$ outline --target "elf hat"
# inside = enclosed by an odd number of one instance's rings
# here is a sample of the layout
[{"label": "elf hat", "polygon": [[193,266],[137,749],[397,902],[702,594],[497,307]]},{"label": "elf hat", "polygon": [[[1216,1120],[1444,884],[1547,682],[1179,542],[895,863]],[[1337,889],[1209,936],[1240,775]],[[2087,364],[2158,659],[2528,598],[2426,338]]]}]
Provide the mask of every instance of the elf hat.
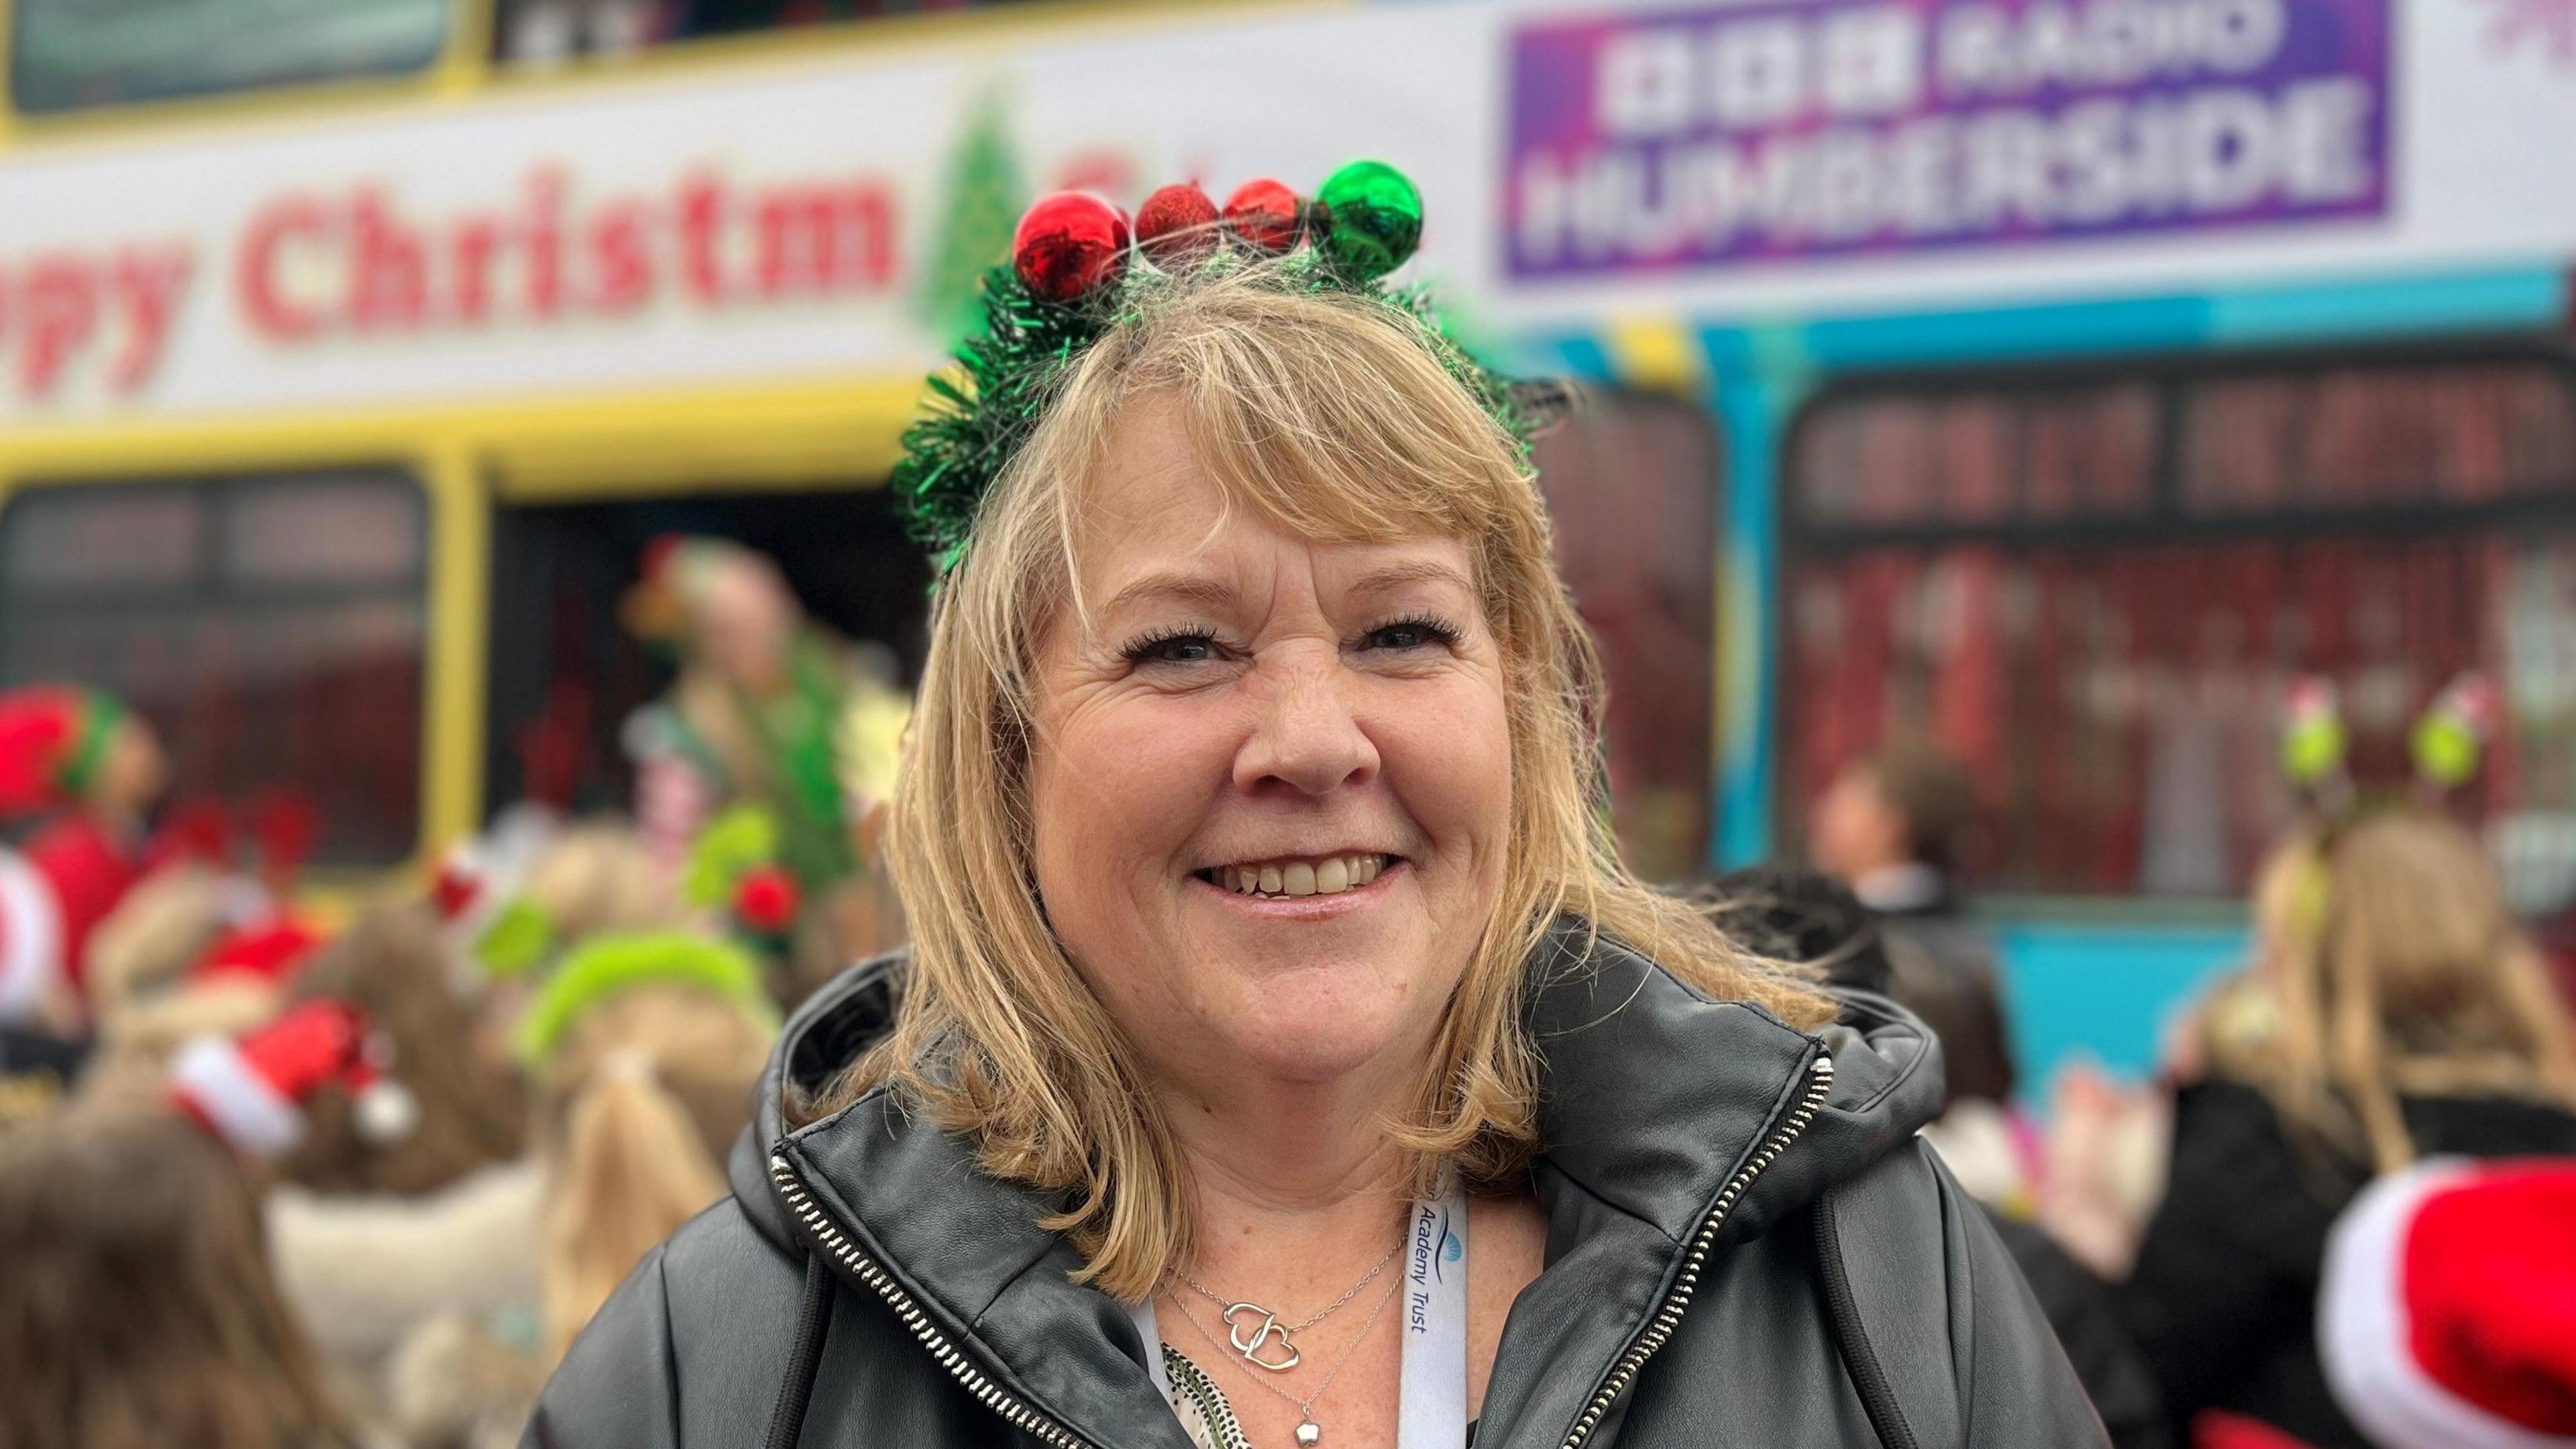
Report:
[{"label": "elf hat", "polygon": [[2318,1344],[2335,1401],[2363,1432],[2384,1449],[2568,1449],[2576,1444],[2576,1158],[2474,1161],[2434,1158],[2372,1184],[2347,1210],[2330,1239],[2319,1299]]},{"label": "elf hat", "polygon": [[169,1071],[171,1097],[180,1108],[239,1152],[256,1157],[279,1157],[303,1138],[306,1102],[320,1089],[335,1084],[350,1095],[359,1134],[371,1142],[388,1142],[408,1135],[418,1120],[418,1101],[398,1082],[382,1074],[389,1051],[356,1007],[337,1000],[318,999],[296,1007],[274,1021],[237,1039],[211,1034],[192,1039],[174,1058]]},{"label": "elf hat", "polygon": [[123,707],[111,695],[67,686],[33,686],[0,693],[0,818],[26,815],[68,804],[86,792],[117,723],[124,717]]}]

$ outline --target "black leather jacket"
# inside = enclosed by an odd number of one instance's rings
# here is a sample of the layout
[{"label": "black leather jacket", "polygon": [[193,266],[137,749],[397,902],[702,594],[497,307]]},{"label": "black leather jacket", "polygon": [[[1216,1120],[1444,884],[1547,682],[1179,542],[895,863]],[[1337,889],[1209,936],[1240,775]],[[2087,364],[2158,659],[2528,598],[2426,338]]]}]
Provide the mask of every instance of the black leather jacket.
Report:
[{"label": "black leather jacket", "polygon": [[[1547,1068],[1534,1187],[1551,1223],[1545,1269],[1512,1307],[1474,1436],[1476,1449],[1556,1449],[1560,1446],[1847,1446],[2091,1449],[2107,1441],[2035,1302],[1984,1218],[1913,1134],[1941,1097],[1939,1058],[1917,1023],[1872,998],[1857,998],[1845,1025],[1803,1034],[1750,1005],[1705,1000],[1644,959],[1603,942],[1585,968],[1569,970],[1562,936],[1529,1004]],[[1067,1279],[1079,1261],[1065,1240],[1037,1228],[1038,1198],[976,1171],[969,1148],[878,1092],[811,1126],[785,1132],[778,1097],[786,1081],[818,1082],[884,1026],[901,968],[882,961],[849,972],[791,1019],[764,1081],[755,1123],[730,1158],[733,1194],[647,1257],[573,1346],[541,1398],[524,1440],[531,1449],[679,1449],[683,1446],[1080,1446],[1189,1449],[1183,1427],[1149,1380],[1138,1336],[1120,1305]]]}]

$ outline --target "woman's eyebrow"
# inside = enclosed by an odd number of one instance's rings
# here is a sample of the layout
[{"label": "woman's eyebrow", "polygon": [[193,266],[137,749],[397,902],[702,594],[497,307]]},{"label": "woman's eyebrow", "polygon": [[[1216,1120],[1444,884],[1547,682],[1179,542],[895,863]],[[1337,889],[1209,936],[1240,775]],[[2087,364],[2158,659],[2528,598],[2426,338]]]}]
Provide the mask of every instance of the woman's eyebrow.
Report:
[{"label": "woman's eyebrow", "polygon": [[1438,560],[1418,559],[1391,563],[1365,571],[1349,586],[1349,592],[1356,595],[1385,593],[1410,585],[1423,583],[1448,584],[1473,597],[1475,591],[1472,582],[1456,567]]},{"label": "woman's eyebrow", "polygon": [[1113,612],[1130,604],[1150,600],[1168,600],[1195,604],[1212,610],[1229,608],[1239,601],[1239,592],[1233,585],[1207,575],[1175,570],[1166,570],[1149,573],[1127,584],[1108,601],[1106,611]]}]

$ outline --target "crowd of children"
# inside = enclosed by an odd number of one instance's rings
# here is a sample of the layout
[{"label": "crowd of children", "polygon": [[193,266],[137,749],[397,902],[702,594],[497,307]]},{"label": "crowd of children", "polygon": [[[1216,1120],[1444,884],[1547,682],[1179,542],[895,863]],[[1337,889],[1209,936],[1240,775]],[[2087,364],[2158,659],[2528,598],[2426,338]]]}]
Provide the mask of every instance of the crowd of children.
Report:
[{"label": "crowd of children", "polygon": [[0,1264],[0,1442],[28,1448],[493,1449],[515,1443],[550,1365],[639,1257],[723,1192],[724,1165],[781,1016],[822,969],[894,944],[900,915],[866,869],[872,810],[889,786],[902,697],[863,685],[758,555],[711,540],[656,545],[637,617],[678,645],[678,684],[629,731],[640,787],[634,815],[574,821],[521,805],[436,873],[352,899],[298,879],[313,814],[277,798],[234,816],[166,799],[168,769],[150,723],[96,690],[39,687],[0,693]]},{"label": "crowd of children", "polygon": [[[11,1028],[12,1107],[0,1135],[0,1333],[11,1368],[10,1442],[73,1449],[182,1443],[244,1449],[302,1445],[498,1446],[512,1444],[551,1362],[643,1252],[723,1193],[723,1156],[742,1126],[783,1005],[773,991],[794,888],[777,861],[778,831],[756,805],[713,819],[673,873],[625,826],[513,821],[516,873],[459,862],[431,886],[371,898],[332,931],[281,915],[244,927],[221,913],[257,888],[200,860],[145,879],[101,924],[171,955],[127,971],[116,994],[55,991],[47,1016]],[[278,959],[226,969],[255,942]],[[137,1016],[192,1025],[138,1033]]]}]

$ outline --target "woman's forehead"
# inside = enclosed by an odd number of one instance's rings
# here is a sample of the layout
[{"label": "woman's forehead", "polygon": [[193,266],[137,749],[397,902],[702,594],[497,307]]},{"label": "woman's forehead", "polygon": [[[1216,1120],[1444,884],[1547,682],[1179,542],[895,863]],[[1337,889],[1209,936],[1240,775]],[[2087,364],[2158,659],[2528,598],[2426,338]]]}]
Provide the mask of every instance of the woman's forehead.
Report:
[{"label": "woman's forehead", "polygon": [[1135,611],[1180,607],[1233,615],[1256,613],[1306,598],[1323,607],[1366,607],[1379,600],[1447,595],[1461,608],[1476,598],[1474,558],[1464,541],[1452,535],[1427,533],[1389,540],[1318,541],[1302,537],[1253,512],[1236,507],[1211,518],[1135,517],[1123,527],[1101,522],[1088,529],[1092,542],[1078,553],[1076,589],[1084,612],[1110,622]]},{"label": "woman's forehead", "polygon": [[1238,564],[1259,553],[1312,549],[1346,560],[1374,555],[1467,555],[1456,528],[1426,509],[1418,490],[1340,475],[1293,445],[1226,445],[1212,467],[1176,398],[1151,396],[1131,401],[1108,431],[1094,464],[1066,498],[1062,539],[1079,589],[1088,600],[1101,600],[1128,586],[1124,575],[1171,566],[1176,561],[1232,558]]}]

